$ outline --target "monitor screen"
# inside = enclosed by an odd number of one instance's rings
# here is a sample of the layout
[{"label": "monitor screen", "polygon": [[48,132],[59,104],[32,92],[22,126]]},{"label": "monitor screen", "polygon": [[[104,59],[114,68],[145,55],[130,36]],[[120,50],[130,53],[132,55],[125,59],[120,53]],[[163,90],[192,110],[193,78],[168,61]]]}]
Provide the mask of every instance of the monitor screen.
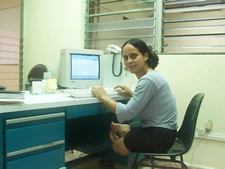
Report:
[{"label": "monitor screen", "polygon": [[95,85],[103,85],[103,52],[102,50],[84,49],[69,49],[65,48],[60,51],[59,73],[58,74],[58,84],[63,87],[68,88],[90,88],[94,86]]},{"label": "monitor screen", "polygon": [[99,55],[82,54],[76,53],[71,53],[71,79],[76,80],[90,80],[99,79],[100,77],[100,60]]}]

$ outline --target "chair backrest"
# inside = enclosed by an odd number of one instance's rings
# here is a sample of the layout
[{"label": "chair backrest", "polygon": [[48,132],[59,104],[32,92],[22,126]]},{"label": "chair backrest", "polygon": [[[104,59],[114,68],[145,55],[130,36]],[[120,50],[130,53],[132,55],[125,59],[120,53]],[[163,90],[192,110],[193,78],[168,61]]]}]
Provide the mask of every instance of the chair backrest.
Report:
[{"label": "chair backrest", "polygon": [[195,130],[198,116],[201,104],[204,97],[204,93],[201,93],[197,94],[193,97],[188,106],[180,129],[179,130],[177,134],[177,138],[180,140],[182,140],[184,147],[184,151],[183,153],[187,152],[190,148],[192,144],[195,133]]},{"label": "chair backrest", "polygon": [[49,69],[47,68],[48,67],[42,64],[38,64],[34,66],[30,71],[28,75],[28,80],[29,82],[33,80],[42,80],[44,76],[44,72],[49,72]]}]

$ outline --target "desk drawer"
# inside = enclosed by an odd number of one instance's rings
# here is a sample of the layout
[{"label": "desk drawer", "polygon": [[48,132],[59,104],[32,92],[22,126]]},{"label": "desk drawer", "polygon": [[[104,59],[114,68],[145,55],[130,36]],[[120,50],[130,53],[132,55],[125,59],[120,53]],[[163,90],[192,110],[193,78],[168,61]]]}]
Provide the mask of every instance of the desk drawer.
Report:
[{"label": "desk drawer", "polygon": [[[108,108],[103,105],[103,103],[96,103],[94,104],[83,105],[79,105],[68,107],[67,106],[66,117],[68,119],[70,119],[80,117],[94,115],[102,114],[103,113],[107,113],[111,112]],[[121,100],[123,101],[118,101],[125,104],[126,104],[128,100]]]},{"label": "desk drawer", "polygon": [[72,106],[67,108],[66,118],[68,119],[72,119],[73,118],[86,116],[95,115],[103,113],[110,112],[110,110],[105,107],[104,107],[102,103],[98,103],[96,104],[82,105]]},{"label": "desk drawer", "polygon": [[21,118],[9,119],[5,121],[5,146],[6,154],[16,151],[17,151],[33,147],[50,143],[55,142],[60,140],[64,140],[65,136],[65,113],[54,113],[56,114],[52,114],[36,116]]},{"label": "desk drawer", "polygon": [[24,158],[19,158],[19,159],[7,162],[6,163],[6,169],[58,169],[64,166],[65,165],[64,158],[64,148],[63,146],[54,150],[30,156],[28,156]]}]

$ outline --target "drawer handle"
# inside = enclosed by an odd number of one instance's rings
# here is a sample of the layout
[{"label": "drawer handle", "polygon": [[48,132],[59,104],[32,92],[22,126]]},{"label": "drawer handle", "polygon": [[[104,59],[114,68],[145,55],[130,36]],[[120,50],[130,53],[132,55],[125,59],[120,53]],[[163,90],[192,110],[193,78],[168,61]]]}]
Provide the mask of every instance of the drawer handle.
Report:
[{"label": "drawer handle", "polygon": [[6,124],[12,124],[26,122],[38,120],[48,119],[53,118],[65,116],[65,113],[63,112],[59,113],[52,114],[44,115],[43,115],[28,117],[18,118],[14,119],[6,120]]},{"label": "drawer handle", "polygon": [[7,157],[10,157],[22,154],[27,153],[34,151],[43,149],[59,145],[63,144],[66,142],[63,140],[55,142],[54,142],[47,144],[33,147],[29,148],[16,151],[8,153],[7,152]]}]

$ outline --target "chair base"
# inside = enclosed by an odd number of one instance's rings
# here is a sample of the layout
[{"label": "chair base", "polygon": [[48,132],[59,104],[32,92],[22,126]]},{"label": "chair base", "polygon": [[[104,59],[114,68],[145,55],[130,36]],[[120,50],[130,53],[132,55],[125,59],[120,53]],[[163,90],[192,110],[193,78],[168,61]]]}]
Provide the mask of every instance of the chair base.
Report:
[{"label": "chair base", "polygon": [[157,158],[153,156],[146,155],[145,158],[144,158],[138,162],[137,163],[138,155],[139,154],[137,154],[134,162],[132,166],[132,169],[139,169],[139,167],[148,167],[152,169],[156,168],[159,169],[157,168],[166,169],[178,169],[177,165],[176,167],[170,166],[165,166],[158,164],[154,163],[156,162],[154,161],[165,162],[176,164],[179,164],[181,168],[182,169],[188,169],[188,167],[182,162],[184,161],[174,160],[176,159],[171,159]]}]

